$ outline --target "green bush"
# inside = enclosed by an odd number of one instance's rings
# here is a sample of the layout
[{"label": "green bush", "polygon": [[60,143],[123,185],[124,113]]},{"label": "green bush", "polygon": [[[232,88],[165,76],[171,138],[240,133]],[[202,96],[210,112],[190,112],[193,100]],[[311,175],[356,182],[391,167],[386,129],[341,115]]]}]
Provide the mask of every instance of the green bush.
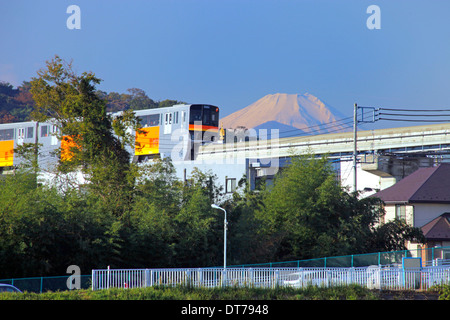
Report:
[{"label": "green bush", "polygon": [[286,287],[281,287],[272,289],[256,288],[239,288],[235,287],[215,288],[210,289],[204,288],[180,287],[156,287],[125,289],[119,289],[115,288],[95,291],[88,289],[67,291],[47,292],[41,294],[37,293],[25,292],[21,294],[15,293],[4,293],[0,294],[0,300],[373,300],[378,299],[378,295],[369,290],[358,286],[353,285],[330,288],[309,287],[301,289],[297,289]]},{"label": "green bush", "polygon": [[439,294],[440,292],[439,300],[450,300],[450,285],[443,285],[440,287]]}]

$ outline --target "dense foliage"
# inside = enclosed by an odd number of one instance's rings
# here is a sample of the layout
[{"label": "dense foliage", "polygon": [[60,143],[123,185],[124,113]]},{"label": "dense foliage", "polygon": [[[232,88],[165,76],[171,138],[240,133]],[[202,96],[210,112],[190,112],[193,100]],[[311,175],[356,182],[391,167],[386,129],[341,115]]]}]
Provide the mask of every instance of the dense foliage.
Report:
[{"label": "dense foliage", "polygon": [[[231,198],[225,198],[214,174],[195,169],[187,182],[177,180],[172,162],[163,159],[147,165],[133,165],[125,146],[133,141],[124,129],[128,125],[138,126],[133,112],[126,112],[120,117],[114,118],[107,114],[107,101],[96,93],[95,86],[101,81],[92,73],[74,74],[70,65],[56,57],[30,83],[34,101],[33,118],[43,120],[53,117],[62,124],[59,137],[72,136],[76,142],[71,159],[60,162],[55,173],[58,184],[40,183],[38,166],[33,162],[0,179],[0,278],[41,276],[66,274],[68,265],[78,265],[85,274],[92,269],[109,267],[116,268],[197,267],[220,266],[223,262],[223,212],[211,208],[212,203],[219,204],[228,211],[228,264],[242,264],[299,259],[403,249],[405,240],[412,239],[420,240],[420,233],[400,223],[379,224],[383,211],[377,198],[360,199],[340,186],[326,159],[314,159],[310,156],[294,157],[292,163],[281,171],[270,188],[249,191],[244,178]],[[87,183],[79,183],[71,178],[74,169],[84,173]],[[32,146],[21,150],[23,156],[36,151]],[[68,182],[61,188],[60,180]]]},{"label": "dense foliage", "polygon": [[273,188],[264,194],[262,200],[264,207],[256,212],[256,216],[260,220],[262,230],[268,240],[268,246],[273,247],[271,259],[281,261],[285,260],[304,259],[365,253],[372,252],[405,249],[405,240],[423,242],[423,237],[419,229],[410,227],[400,221],[391,221],[387,223],[381,223],[384,215],[384,208],[380,199],[372,197],[359,199],[355,193],[350,193],[340,185],[329,162],[326,158],[316,159],[311,155],[292,157],[292,163],[276,177]]},{"label": "dense foliage", "polygon": [[[193,301],[197,300],[210,301],[237,301],[241,300],[252,301],[256,300],[265,302],[280,300],[392,300],[396,301],[405,300],[450,300],[450,286],[446,285],[435,287],[427,291],[415,292],[410,290],[404,291],[394,291],[372,290],[356,285],[325,287],[309,286],[302,288],[283,287],[269,288],[243,287],[203,288],[198,288],[186,286],[166,287],[155,287],[124,289],[113,288],[94,291],[90,289],[37,293],[32,292],[16,293],[0,293],[0,300],[107,300],[111,301],[118,300],[158,300]],[[281,314],[281,309],[277,309],[277,316]],[[270,306],[271,314],[275,311]],[[289,307],[286,312],[291,313]]]},{"label": "dense foliage", "polygon": [[199,288],[183,286],[171,287],[150,287],[144,288],[122,289],[113,288],[106,290],[101,290],[93,291],[89,289],[57,292],[37,293],[26,292],[24,293],[0,293],[0,300],[6,300],[10,299],[17,300],[175,300],[182,301],[203,300],[207,301],[222,300],[258,300],[262,301],[285,300],[374,300],[379,298],[378,292],[374,292],[356,285],[329,288],[321,288],[312,286],[298,289],[287,287],[279,287],[271,289],[266,288],[244,287],[204,288]]}]

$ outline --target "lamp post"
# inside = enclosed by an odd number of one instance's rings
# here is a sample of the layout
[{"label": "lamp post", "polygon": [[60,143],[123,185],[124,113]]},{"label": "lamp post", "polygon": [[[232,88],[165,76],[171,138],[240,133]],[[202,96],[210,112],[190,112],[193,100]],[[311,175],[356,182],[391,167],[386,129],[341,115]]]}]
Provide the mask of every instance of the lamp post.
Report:
[{"label": "lamp post", "polygon": [[215,204],[211,204],[211,207],[215,209],[218,209],[224,211],[224,269],[226,269],[226,253],[227,247],[226,243],[227,237],[227,215],[226,210],[220,207]]}]

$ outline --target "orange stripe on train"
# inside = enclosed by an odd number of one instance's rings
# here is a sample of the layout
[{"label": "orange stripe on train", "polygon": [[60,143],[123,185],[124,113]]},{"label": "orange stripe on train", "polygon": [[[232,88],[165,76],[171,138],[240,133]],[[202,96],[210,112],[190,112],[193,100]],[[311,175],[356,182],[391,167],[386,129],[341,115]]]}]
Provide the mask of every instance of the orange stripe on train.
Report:
[{"label": "orange stripe on train", "polygon": [[218,130],[218,127],[214,126],[198,125],[193,124],[189,124],[189,130],[192,131],[199,131],[214,130]]}]

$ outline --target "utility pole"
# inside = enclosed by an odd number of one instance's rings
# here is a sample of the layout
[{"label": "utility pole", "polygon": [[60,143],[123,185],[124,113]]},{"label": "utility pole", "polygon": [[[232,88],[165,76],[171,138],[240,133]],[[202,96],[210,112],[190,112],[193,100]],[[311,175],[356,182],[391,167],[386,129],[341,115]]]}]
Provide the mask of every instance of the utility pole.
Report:
[{"label": "utility pole", "polygon": [[356,102],[354,105],[354,142],[353,161],[353,169],[354,173],[353,180],[353,191],[356,192],[357,190],[357,121],[358,123],[357,116],[357,112],[358,108]]}]

